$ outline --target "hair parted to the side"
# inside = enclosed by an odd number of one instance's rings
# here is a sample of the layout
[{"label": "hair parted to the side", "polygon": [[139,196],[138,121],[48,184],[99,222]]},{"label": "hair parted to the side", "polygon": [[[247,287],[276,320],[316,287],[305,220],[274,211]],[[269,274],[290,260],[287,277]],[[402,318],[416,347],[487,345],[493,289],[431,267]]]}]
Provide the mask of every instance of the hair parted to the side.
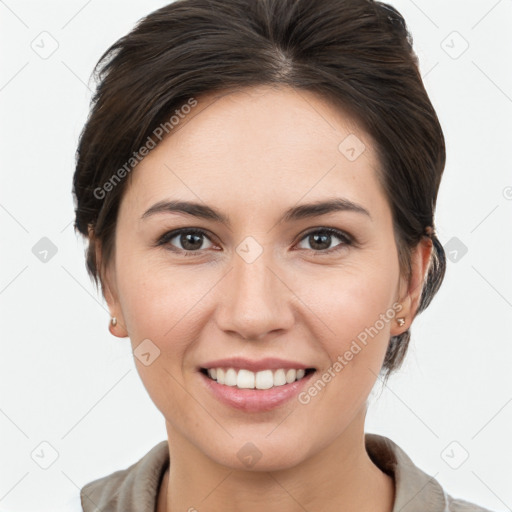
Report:
[{"label": "hair parted to the side", "polygon": [[[101,57],[95,69],[98,86],[92,99],[89,117],[80,136],[73,185],[76,207],[75,229],[89,240],[86,252],[87,269],[97,287],[99,279],[103,289],[103,272],[113,253],[116,222],[121,197],[131,174],[102,194],[97,192],[132,156],[169,116],[189,100],[210,92],[236,90],[252,86],[280,84],[314,92],[347,111],[374,140],[381,165],[379,178],[391,207],[401,272],[409,279],[411,251],[425,235],[432,239],[433,251],[417,314],[426,308],[441,285],[446,267],[445,253],[433,229],[437,194],[445,163],[445,141],[438,118],[424,87],[405,21],[396,9],[384,3],[366,0],[178,0],[141,19],[133,30],[113,44]],[[382,370],[386,378],[402,364],[411,334],[407,331],[390,339]],[[95,244],[102,247],[102,265],[96,263]]]}]

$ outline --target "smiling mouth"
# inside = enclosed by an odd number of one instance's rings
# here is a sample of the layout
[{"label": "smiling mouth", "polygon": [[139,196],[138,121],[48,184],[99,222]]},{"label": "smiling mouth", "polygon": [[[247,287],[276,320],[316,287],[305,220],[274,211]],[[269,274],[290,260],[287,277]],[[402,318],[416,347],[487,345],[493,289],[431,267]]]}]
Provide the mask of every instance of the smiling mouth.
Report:
[{"label": "smiling mouth", "polygon": [[299,369],[288,369],[264,370],[255,372],[245,369],[225,368],[201,368],[200,372],[210,379],[220,384],[227,386],[235,387],[239,389],[249,389],[264,390],[286,385],[300,380],[312,373],[316,371],[315,368]]}]

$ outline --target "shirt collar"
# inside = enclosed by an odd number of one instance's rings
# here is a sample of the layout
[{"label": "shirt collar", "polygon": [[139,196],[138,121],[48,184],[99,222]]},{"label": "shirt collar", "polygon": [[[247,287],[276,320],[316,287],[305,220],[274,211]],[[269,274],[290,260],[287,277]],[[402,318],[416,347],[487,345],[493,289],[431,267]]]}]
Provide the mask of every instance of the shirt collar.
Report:
[{"label": "shirt collar", "polygon": [[379,468],[394,478],[395,486],[395,499],[392,512],[420,512],[431,511],[444,512],[449,510],[448,498],[442,487],[435,478],[427,474],[417,467],[408,456],[398,445],[388,438],[380,435],[367,433],[365,437],[366,448],[370,457]]},{"label": "shirt collar", "polygon": [[[80,490],[80,498],[84,512],[95,512],[99,509],[103,512],[151,512],[155,511],[161,481],[169,463],[168,441],[162,441],[156,445],[137,462],[129,467],[88,483]],[[365,433],[366,450],[373,462],[382,470],[394,478],[395,486],[395,499],[392,512],[424,512],[429,511],[448,512],[449,508],[448,498],[441,486],[435,479],[418,468],[401,448],[387,437],[375,434]]]}]

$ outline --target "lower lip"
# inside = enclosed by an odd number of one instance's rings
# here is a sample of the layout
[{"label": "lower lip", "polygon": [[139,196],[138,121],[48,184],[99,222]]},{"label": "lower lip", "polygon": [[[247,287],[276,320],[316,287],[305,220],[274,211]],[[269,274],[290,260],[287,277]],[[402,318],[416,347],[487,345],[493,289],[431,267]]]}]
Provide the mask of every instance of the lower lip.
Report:
[{"label": "lower lip", "polygon": [[316,372],[312,372],[301,379],[292,383],[271,388],[266,390],[248,389],[240,389],[235,386],[229,386],[221,384],[200,372],[198,373],[207,387],[219,401],[231,407],[248,412],[258,412],[271,410],[283,404],[300,393],[301,389],[305,386]]}]

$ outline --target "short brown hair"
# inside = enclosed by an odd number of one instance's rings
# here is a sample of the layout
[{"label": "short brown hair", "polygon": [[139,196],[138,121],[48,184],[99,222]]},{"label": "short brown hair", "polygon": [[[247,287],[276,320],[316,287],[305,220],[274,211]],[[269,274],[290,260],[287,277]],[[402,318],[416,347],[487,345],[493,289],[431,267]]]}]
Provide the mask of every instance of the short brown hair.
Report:
[{"label": "short brown hair", "polygon": [[[127,180],[122,180],[102,198],[96,192],[143,144],[162,123],[188,99],[208,92],[232,90],[267,84],[280,84],[315,92],[351,114],[374,139],[380,162],[379,178],[391,207],[401,272],[409,279],[411,251],[425,235],[432,239],[433,251],[417,314],[426,308],[441,285],[446,267],[444,250],[433,230],[437,194],[446,159],[443,131],[423,84],[412,44],[412,38],[400,13],[385,3],[368,0],[178,0],[141,19],[133,30],[113,44],[101,57],[94,70],[98,86],[92,99],[90,115],[80,136],[73,185],[76,207],[75,229],[89,239],[86,255],[87,268],[96,285],[112,254],[118,208]],[[411,335],[408,330],[399,336],[391,337],[383,366],[387,376],[402,364]],[[102,268],[97,268],[95,245],[98,241],[102,248]]]}]

